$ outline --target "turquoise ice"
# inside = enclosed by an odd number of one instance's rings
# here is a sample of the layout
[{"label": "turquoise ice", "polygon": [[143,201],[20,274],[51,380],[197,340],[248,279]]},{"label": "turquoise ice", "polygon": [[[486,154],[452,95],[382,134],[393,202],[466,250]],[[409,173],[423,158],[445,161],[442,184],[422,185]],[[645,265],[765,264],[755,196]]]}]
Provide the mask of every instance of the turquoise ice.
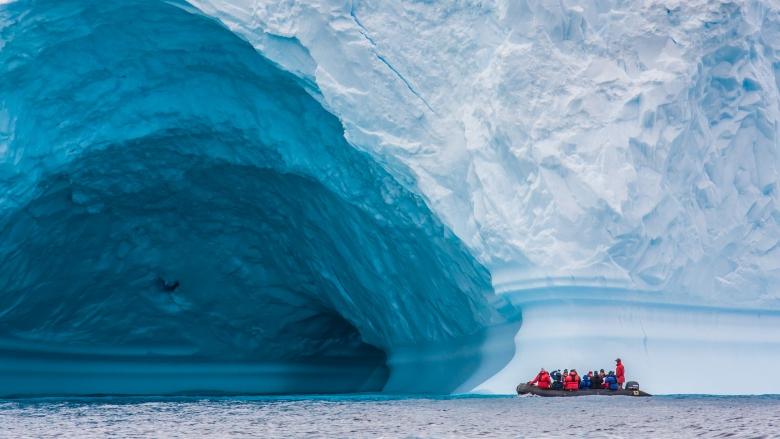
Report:
[{"label": "turquoise ice", "polygon": [[[11,3],[0,8],[3,41],[0,62],[0,394],[231,392],[244,393],[336,392],[393,389],[399,391],[451,391],[477,371],[485,328],[505,321],[495,305],[488,271],[471,256],[459,239],[433,215],[420,196],[410,191],[415,181],[398,182],[376,160],[345,142],[342,125],[312,97],[317,87],[282,71],[225,27],[183,3],[148,1],[120,2],[50,1]],[[423,384],[388,377],[410,368]],[[446,348],[446,359],[425,353],[457,341],[457,349]],[[437,370],[431,363],[449,364],[446,375]]]}]

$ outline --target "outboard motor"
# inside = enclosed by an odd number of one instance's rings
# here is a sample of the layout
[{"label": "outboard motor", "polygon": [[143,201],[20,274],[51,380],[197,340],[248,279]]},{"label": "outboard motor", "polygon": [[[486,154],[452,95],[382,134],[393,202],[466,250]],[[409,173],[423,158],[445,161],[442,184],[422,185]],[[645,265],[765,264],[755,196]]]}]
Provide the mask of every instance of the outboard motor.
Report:
[{"label": "outboard motor", "polygon": [[627,382],[626,383],[626,389],[629,390],[639,390],[639,383],[635,381],[629,381]]}]

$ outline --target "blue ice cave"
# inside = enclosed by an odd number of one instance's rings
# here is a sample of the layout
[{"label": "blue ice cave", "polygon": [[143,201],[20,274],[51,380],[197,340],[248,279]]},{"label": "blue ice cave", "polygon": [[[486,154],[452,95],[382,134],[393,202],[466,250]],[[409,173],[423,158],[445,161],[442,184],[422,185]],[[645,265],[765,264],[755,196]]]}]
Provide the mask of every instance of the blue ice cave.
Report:
[{"label": "blue ice cave", "polygon": [[284,72],[223,26],[183,3],[155,1],[102,2],[63,0],[35,2],[21,1],[0,6],[0,389],[0,394],[209,393],[260,393],[390,391],[450,391],[467,380],[487,376],[483,344],[487,329],[505,320],[491,290],[489,274],[414,192],[414,180],[397,182],[376,159],[346,142],[340,122],[319,105],[316,88]]}]

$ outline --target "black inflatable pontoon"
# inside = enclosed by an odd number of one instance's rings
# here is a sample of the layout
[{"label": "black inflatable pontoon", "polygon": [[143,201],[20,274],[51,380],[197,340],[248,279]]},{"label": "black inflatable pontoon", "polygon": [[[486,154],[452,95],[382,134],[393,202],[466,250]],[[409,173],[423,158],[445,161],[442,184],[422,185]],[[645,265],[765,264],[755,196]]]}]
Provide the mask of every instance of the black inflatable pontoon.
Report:
[{"label": "black inflatable pontoon", "polygon": [[528,394],[546,397],[569,397],[595,395],[610,396],[630,396],[643,397],[652,395],[641,390],[632,390],[624,389],[612,391],[607,389],[583,389],[575,391],[554,390],[546,389],[540,389],[536,386],[521,383],[516,388],[518,395],[524,395]]}]

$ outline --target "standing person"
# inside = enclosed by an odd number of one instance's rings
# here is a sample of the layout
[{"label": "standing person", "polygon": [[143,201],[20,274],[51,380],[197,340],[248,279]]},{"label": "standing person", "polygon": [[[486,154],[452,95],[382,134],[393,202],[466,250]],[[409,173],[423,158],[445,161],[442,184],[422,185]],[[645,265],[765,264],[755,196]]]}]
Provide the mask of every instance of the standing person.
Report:
[{"label": "standing person", "polygon": [[617,380],[618,388],[622,389],[625,381],[625,371],[624,366],[620,358],[618,358],[614,361],[616,361],[616,376]]},{"label": "standing person", "polygon": [[528,382],[527,384],[532,385],[536,384],[540,389],[549,389],[551,384],[551,378],[549,373],[542,367],[540,371],[537,375],[533,380]]}]

